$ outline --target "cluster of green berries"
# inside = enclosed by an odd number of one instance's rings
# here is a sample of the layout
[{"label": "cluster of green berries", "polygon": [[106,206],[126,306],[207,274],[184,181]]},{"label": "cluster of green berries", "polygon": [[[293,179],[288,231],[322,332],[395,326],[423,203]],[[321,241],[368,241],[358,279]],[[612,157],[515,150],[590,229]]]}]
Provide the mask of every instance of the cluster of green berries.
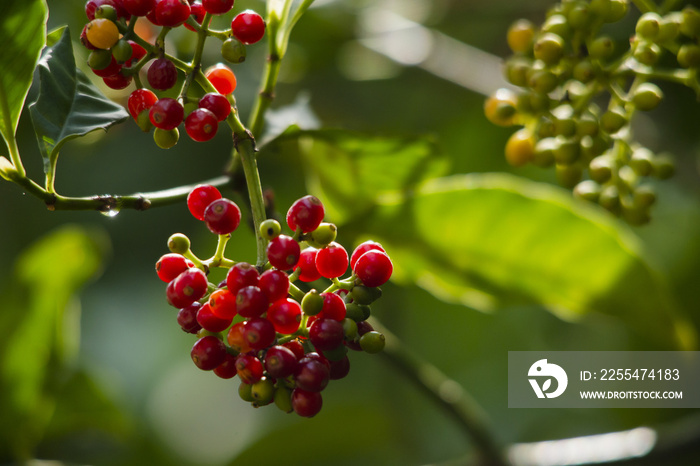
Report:
[{"label": "cluster of green berries", "polygon": [[654,153],[634,140],[629,124],[636,112],[654,110],[663,99],[662,90],[650,80],[668,80],[682,83],[700,92],[696,71],[700,65],[700,12],[691,6],[665,14],[646,12],[639,17],[632,38],[622,46],[603,33],[604,25],[621,21],[629,12],[628,0],[563,0],[550,9],[543,24],[537,27],[528,20],[518,20],[508,30],[507,41],[514,54],[505,63],[505,76],[510,83],[522,89],[519,93],[501,88],[485,101],[485,114],[490,121],[501,126],[523,125],[508,141],[504,150],[507,161],[515,167],[531,163],[541,167],[554,167],[560,184],[573,190],[575,196],[598,204],[633,225],[646,224],[650,218],[650,208],[657,198],[648,177],[664,179],[673,175],[674,165],[669,155]]},{"label": "cluster of green berries", "polygon": [[[307,417],[315,416],[322,407],[322,392],[332,380],[344,378],[350,371],[349,350],[377,353],[384,348],[385,338],[366,321],[370,315],[370,305],[381,296],[380,286],[388,281],[393,271],[392,263],[382,246],[374,241],[363,242],[350,254],[335,241],[337,230],[334,224],[323,222],[325,211],[321,202],[313,196],[305,196],[293,203],[285,219],[293,235],[283,235],[280,223],[270,218],[260,225],[260,235],[267,240],[267,263],[261,267],[226,259],[221,248],[209,261],[202,261],[192,254],[189,239],[181,234],[172,235],[168,242],[171,253],[163,255],[156,263],[157,274],[167,285],[166,296],[169,303],[178,309],[177,321],[184,331],[198,336],[190,354],[196,366],[227,380],[239,376],[239,396],[255,406],[274,404],[284,411]],[[190,192],[187,201],[190,212],[224,243],[240,224],[241,214],[238,206],[210,185],[199,185]],[[209,282],[208,275],[213,266],[228,269],[225,280],[217,284]],[[322,292],[311,285],[324,286],[330,284]],[[341,280],[349,268],[351,272],[348,278]]]},{"label": "cluster of green berries", "polygon": [[[111,89],[125,89],[135,82],[136,88],[129,97],[127,106],[131,115],[143,131],[148,132],[155,127],[154,140],[160,148],[172,148],[179,140],[178,126],[183,123],[187,134],[194,140],[200,142],[208,141],[215,136],[219,123],[227,118],[232,110],[233,100],[228,98],[236,88],[237,80],[232,70],[221,62],[205,70],[205,77],[217,92],[193,96],[188,85],[183,87],[178,98],[159,98],[157,94],[171,89],[178,83],[187,83],[188,79],[179,79],[184,72],[179,70],[175,62],[165,55],[163,33],[153,44],[136,34],[136,23],[144,18],[148,21],[148,28],[159,27],[167,31],[182,26],[196,32],[195,25],[201,25],[205,18],[229,13],[234,5],[234,0],[203,0],[199,2],[180,0],[89,0],[84,7],[88,21],[81,34],[81,42],[90,52],[87,61],[90,68]],[[222,57],[232,63],[242,63],[246,57],[246,46],[260,41],[265,34],[265,22],[260,15],[250,9],[237,14],[231,21],[231,29],[212,34],[223,40],[221,51]],[[145,87],[138,73],[148,64]]]}]

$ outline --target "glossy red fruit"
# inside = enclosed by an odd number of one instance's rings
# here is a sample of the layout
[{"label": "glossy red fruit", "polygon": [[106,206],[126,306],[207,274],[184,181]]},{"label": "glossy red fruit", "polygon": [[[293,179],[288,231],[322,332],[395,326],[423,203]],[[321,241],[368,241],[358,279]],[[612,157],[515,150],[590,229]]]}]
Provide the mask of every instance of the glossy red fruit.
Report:
[{"label": "glossy red fruit", "polygon": [[309,329],[309,339],[317,350],[325,351],[334,349],[343,343],[344,336],[343,327],[341,323],[335,320],[326,318],[319,318],[313,323]]},{"label": "glossy red fruit", "polygon": [[198,302],[195,302],[190,305],[181,309],[178,313],[177,318],[177,322],[185,333],[196,334],[202,328],[197,319],[197,314],[201,306]]},{"label": "glossy red fruit", "polygon": [[[206,12],[204,8],[201,3],[196,3],[191,3],[191,15],[197,23],[201,25],[204,18]],[[185,22],[184,27],[191,31],[196,32],[195,28],[186,23]]]},{"label": "glossy red fruit", "polygon": [[310,392],[297,388],[292,391],[291,399],[294,412],[301,416],[310,418],[319,413],[322,407],[322,397],[320,393],[316,392]]},{"label": "glossy red fruit", "polygon": [[382,285],[388,281],[392,274],[393,270],[393,265],[387,254],[377,250],[370,250],[362,255],[355,264],[355,272],[365,286],[372,287],[377,287]]},{"label": "glossy red fruit", "polygon": [[187,205],[190,212],[197,220],[204,220],[204,212],[210,203],[223,197],[217,188],[211,185],[197,185],[189,194],[187,198]]},{"label": "glossy red fruit", "polygon": [[210,307],[214,315],[223,319],[233,319],[237,313],[236,302],[236,295],[230,292],[226,289],[218,289],[211,294],[208,301]]},{"label": "glossy red fruit", "polygon": [[341,297],[334,293],[321,293],[324,299],[322,310],[317,316],[320,318],[332,319],[340,322],[346,317],[346,305]]},{"label": "glossy red fruit", "polygon": [[203,218],[209,230],[216,234],[223,235],[229,234],[236,230],[240,222],[241,216],[240,208],[234,202],[225,198],[215,200],[209,204],[205,210]]},{"label": "glossy red fruit", "polygon": [[223,362],[216,367],[213,371],[217,376],[223,379],[230,379],[237,375],[237,369],[235,364],[237,359],[237,357],[227,353]]},{"label": "glossy red fruit", "polygon": [[142,89],[137,89],[131,93],[127,101],[127,108],[132,117],[136,120],[142,111],[150,109],[158,100],[156,95],[150,89],[140,88]]},{"label": "glossy red fruit", "polygon": [[231,94],[235,89],[237,85],[237,81],[233,72],[226,66],[222,64],[218,64],[206,70],[205,75],[217,91],[219,93],[223,95]]},{"label": "glossy red fruit", "polygon": [[119,73],[115,75],[106,77],[103,78],[104,83],[112,89],[119,90],[124,89],[130,85],[132,81],[132,76],[125,76]]},{"label": "glossy red fruit", "polygon": [[209,13],[216,15],[224,14],[231,10],[234,4],[234,0],[202,0],[202,4],[205,10]]},{"label": "glossy red fruit", "polygon": [[248,384],[252,384],[258,381],[262,378],[264,370],[261,361],[253,355],[249,354],[240,354],[237,358],[236,363],[237,373],[243,382]]},{"label": "glossy red fruit", "polygon": [[297,264],[294,268],[295,271],[300,268],[301,272],[299,276],[299,279],[304,282],[311,282],[321,278],[321,273],[317,270],[316,261],[318,250],[314,248],[307,248],[301,252],[299,260]]},{"label": "glossy red fruit", "polygon": [[124,67],[129,67],[137,63],[144,57],[148,54],[145,48],[133,41],[129,40],[128,42],[132,49],[132,53],[131,58],[124,63]]},{"label": "glossy red fruit", "polygon": [[123,6],[126,11],[131,15],[140,16],[145,16],[154,9],[156,4],[156,0],[123,0]]},{"label": "glossy red fruit", "polygon": [[269,261],[272,266],[280,270],[290,270],[298,263],[301,251],[298,243],[291,237],[284,235],[280,235],[270,241],[267,248],[267,256]]},{"label": "glossy red fruit", "polygon": [[371,241],[366,241],[360,244],[353,252],[350,259],[350,265],[352,270],[355,271],[355,265],[358,259],[366,252],[370,250],[377,250],[382,252],[386,252],[379,242]]},{"label": "glossy red fruit", "polygon": [[270,302],[273,303],[276,301],[287,297],[290,285],[288,276],[283,272],[279,270],[268,270],[261,275],[258,284],[261,290],[267,295]]},{"label": "glossy red fruit", "polygon": [[298,360],[304,357],[305,353],[304,347],[298,339],[296,339],[289,341],[281,345],[291,350],[294,354]]},{"label": "glossy red fruit", "polygon": [[164,282],[169,283],[190,267],[190,266],[186,258],[179,254],[169,253],[160,257],[155,266],[158,277]]},{"label": "glossy red fruit", "polygon": [[244,326],[243,333],[250,346],[254,350],[261,350],[270,346],[274,343],[276,335],[273,324],[265,318],[255,317],[247,321]]},{"label": "glossy red fruit", "polygon": [[289,209],[286,216],[287,224],[292,231],[296,231],[298,227],[305,233],[315,230],[323,220],[325,214],[325,210],[323,205],[319,199],[311,195],[307,195],[295,201]]},{"label": "glossy red fruit", "polygon": [[183,308],[202,298],[206,292],[207,288],[207,280],[206,276],[201,270],[194,268],[189,268],[183,272],[176,278],[170,282],[166,288],[166,295],[171,305],[178,308]]},{"label": "glossy red fruit", "polygon": [[203,108],[198,108],[189,114],[185,120],[185,128],[187,133],[194,141],[201,142],[205,142],[210,140],[215,136],[218,129],[218,118],[210,111]]},{"label": "glossy red fruit", "polygon": [[287,335],[296,332],[299,328],[301,322],[302,312],[301,307],[299,303],[289,298],[285,298],[274,302],[267,310],[267,318],[274,326],[275,330],[279,333]]},{"label": "glossy red fruit", "polygon": [[265,23],[262,17],[257,13],[251,10],[245,10],[237,15],[232,21],[231,27],[233,36],[244,44],[252,44],[261,40],[265,32]]},{"label": "glossy red fruit", "polygon": [[258,282],[260,277],[259,273],[256,267],[246,262],[238,262],[230,268],[227,274],[226,281],[227,287],[230,292],[235,294],[244,287],[251,286],[258,286]]},{"label": "glossy red fruit", "polygon": [[222,363],[224,362],[227,353],[223,342],[214,336],[208,335],[196,341],[191,351],[191,356],[194,363],[202,370],[212,370]]},{"label": "glossy red fruit", "polygon": [[294,375],[294,379],[297,387],[310,392],[320,392],[328,385],[330,378],[329,366],[328,366],[316,359],[306,357],[301,359]]},{"label": "glossy red fruit", "polygon": [[231,106],[226,97],[217,93],[208,93],[201,98],[198,104],[199,108],[204,108],[214,113],[218,121],[222,121],[226,119],[231,112]]},{"label": "glossy red fruit", "polygon": [[216,316],[213,312],[208,302],[201,306],[197,313],[197,321],[202,328],[211,332],[220,332],[225,330],[232,324],[232,318],[224,318]]},{"label": "glossy red fruit", "polygon": [[157,101],[151,108],[149,112],[149,118],[151,122],[155,127],[166,130],[171,130],[177,127],[182,122],[184,115],[184,109],[180,103],[176,100],[171,98],[164,98]]},{"label": "glossy red fruit", "polygon": [[191,14],[191,8],[189,4],[186,0],[159,0],[154,10],[156,20],[160,25],[168,27],[177,27],[184,23]]},{"label": "glossy red fruit", "polygon": [[349,359],[346,355],[345,357],[337,361],[332,361],[330,369],[330,380],[337,380],[341,379],[345,377],[349,374],[350,368],[350,363]]},{"label": "glossy red fruit", "polygon": [[294,374],[298,365],[298,360],[293,351],[286,347],[277,345],[269,348],[266,354],[264,363],[265,369],[272,377],[279,378],[284,378]]},{"label": "glossy red fruit", "polygon": [[335,242],[331,242],[328,246],[318,251],[315,263],[319,273],[324,277],[329,278],[336,278],[342,276],[347,270],[349,261],[347,252],[341,245]]},{"label": "glossy red fruit", "polygon": [[267,309],[269,304],[267,296],[256,286],[247,286],[240,289],[236,294],[236,308],[238,313],[242,316],[247,318],[258,317],[264,313]]},{"label": "glossy red fruit", "polygon": [[227,341],[230,347],[234,350],[240,353],[246,353],[252,350],[248,342],[245,337],[245,327],[246,321],[235,323],[230,329],[227,334]]},{"label": "glossy red fruit", "polygon": [[178,74],[175,66],[172,61],[166,58],[160,58],[153,61],[150,66],[147,73],[147,78],[150,85],[153,89],[160,90],[167,90],[173,87],[177,81]]}]

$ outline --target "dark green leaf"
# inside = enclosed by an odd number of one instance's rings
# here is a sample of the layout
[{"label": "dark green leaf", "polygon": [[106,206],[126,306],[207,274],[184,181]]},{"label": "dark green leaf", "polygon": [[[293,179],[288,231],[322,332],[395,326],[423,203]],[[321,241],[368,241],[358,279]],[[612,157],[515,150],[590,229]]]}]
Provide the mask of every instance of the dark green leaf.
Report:
[{"label": "dark green leaf", "polygon": [[111,126],[128,118],[128,114],[124,108],[105,97],[76,66],[68,29],[66,29],[57,43],[52,47],[45,48],[38,66],[41,83],[39,98],[30,105],[30,112],[44,162],[45,172],[49,173],[53,171],[61,146],[67,141],[98,129],[106,130]]},{"label": "dark green leaf", "polygon": [[7,142],[14,139],[17,126],[22,108],[31,84],[34,69],[45,41],[45,28],[48,12],[44,0],[3,0],[2,5],[2,13],[0,17],[0,62],[0,117],[0,133]]},{"label": "dark green leaf", "polygon": [[[395,279],[400,282],[417,284],[443,299],[486,311],[514,302],[538,302],[565,319],[574,319],[594,311],[622,318],[633,328],[660,343],[678,342],[680,325],[674,314],[675,308],[664,283],[644,258],[638,239],[616,221],[591,206],[582,204],[560,189],[507,175],[490,174],[460,176],[431,180],[409,197],[385,198],[383,204],[362,227],[385,245],[396,265]],[[689,334],[683,337],[687,345],[694,337]]]}]

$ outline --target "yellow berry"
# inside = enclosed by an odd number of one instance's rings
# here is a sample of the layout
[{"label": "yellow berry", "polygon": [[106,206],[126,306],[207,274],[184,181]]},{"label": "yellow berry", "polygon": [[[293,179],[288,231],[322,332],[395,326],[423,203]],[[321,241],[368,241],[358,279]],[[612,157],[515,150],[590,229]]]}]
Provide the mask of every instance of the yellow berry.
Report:
[{"label": "yellow berry", "polygon": [[115,45],[119,39],[119,32],[115,23],[107,19],[99,18],[100,19],[95,19],[88,24],[86,32],[87,38],[90,43],[97,48],[102,49],[108,49]]},{"label": "yellow berry", "polygon": [[488,120],[497,125],[502,126],[509,126],[513,124],[516,113],[517,95],[512,91],[505,88],[499,89],[486,100],[484,106],[484,113]]},{"label": "yellow berry", "polygon": [[511,25],[507,33],[507,43],[513,52],[518,53],[525,53],[530,50],[535,31],[534,25],[529,21],[525,19],[520,19]]},{"label": "yellow berry", "polygon": [[522,166],[532,160],[535,152],[535,142],[533,137],[529,130],[523,128],[512,135],[507,142],[505,148],[505,156],[509,164],[516,167]]}]

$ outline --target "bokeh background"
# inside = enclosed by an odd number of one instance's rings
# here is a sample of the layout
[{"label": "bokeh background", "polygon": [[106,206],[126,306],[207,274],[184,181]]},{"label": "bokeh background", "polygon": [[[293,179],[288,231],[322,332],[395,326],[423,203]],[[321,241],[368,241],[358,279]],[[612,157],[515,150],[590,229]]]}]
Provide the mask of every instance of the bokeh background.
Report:
[{"label": "bokeh background", "polygon": [[[13,451],[31,452],[32,457],[76,464],[168,464],[189,465],[256,464],[462,464],[474,450],[460,428],[381,356],[351,354],[351,374],[324,392],[324,409],[312,421],[285,414],[272,407],[254,409],[237,397],[237,385],[196,369],[188,356],[194,338],[180,330],[153,268],[172,232],[183,232],[191,238],[195,252],[207,257],[214,246],[214,237],[188,213],[184,203],[138,212],[126,210],[111,218],[92,212],[52,212],[12,183],[0,182],[0,327],[4,341],[0,346],[4,380],[0,397],[34,407],[32,416],[20,421],[0,411],[0,463],[14,462]],[[568,198],[568,192],[555,186],[553,170],[509,167],[501,154],[512,129],[495,127],[483,117],[484,94],[501,85],[498,57],[508,56],[505,35],[509,23],[522,16],[541,23],[549,1],[395,0],[318,0],[295,30],[276,94],[275,110],[292,105],[279,119],[391,138],[424,137],[433,142],[446,174],[509,173]],[[587,306],[574,321],[566,312],[555,313],[531,300],[503,299],[489,312],[435,296],[433,287],[407,279],[388,284],[373,311],[405,345],[462,385],[485,410],[498,441],[504,444],[581,436],[645,426],[698,428],[696,411],[666,409],[516,410],[507,408],[506,352],[518,350],[676,350],[668,340],[654,338],[655,312],[635,315],[635,280],[627,285],[617,277],[596,298],[603,308],[619,307],[618,315]],[[697,124],[700,108],[691,90],[666,84],[666,99],[657,110],[639,117],[635,131],[652,150],[668,150],[677,156],[677,177],[658,184],[659,201],[651,225],[633,229],[586,206],[583,212],[613,229],[656,276],[691,330],[700,324],[700,219]],[[223,173],[233,144],[223,127],[213,142],[198,144],[183,138],[173,150],[161,150],[130,121],[67,143],[61,152],[56,189],[66,195],[145,192],[198,182]],[[318,186],[306,173],[297,150],[282,145],[259,159],[264,188],[272,188],[280,212],[306,191],[319,195]],[[556,247],[581,240],[570,224],[552,224],[524,213],[522,223],[494,233],[514,262],[532,246],[517,240],[521,231],[536,229]],[[247,116],[256,93],[266,48],[261,44],[248,48],[248,61],[235,67],[239,83],[236,96],[241,114]],[[49,30],[67,23],[75,38],[84,24],[84,1],[49,1]],[[41,181],[43,167],[27,111],[20,121],[19,146],[30,176]],[[228,255],[238,260],[255,260],[253,235],[242,228],[230,243]],[[338,239],[349,247],[366,236],[358,223],[349,223]],[[382,228],[379,236],[414,239],[404,224]],[[623,41],[633,29],[635,12],[610,31]],[[186,56],[193,42],[185,31],[168,44]],[[36,310],[54,306],[67,310],[49,326]],[[470,236],[470,218],[461,218],[449,237]],[[235,8],[265,11],[263,2],[238,0]],[[559,265],[564,276],[582,265],[568,259]],[[583,275],[604,273],[586,261]],[[54,354],[55,339],[65,339],[63,354]],[[207,48],[205,61],[214,62],[218,49]],[[540,286],[557,294],[554,279]],[[87,52],[76,46],[78,62],[83,62]],[[105,91],[121,102],[127,94]],[[42,394],[34,392],[39,385],[52,390]],[[686,457],[674,464],[694,464]],[[445,204],[444,213],[460,207]],[[485,243],[495,240],[483,230]]]}]

